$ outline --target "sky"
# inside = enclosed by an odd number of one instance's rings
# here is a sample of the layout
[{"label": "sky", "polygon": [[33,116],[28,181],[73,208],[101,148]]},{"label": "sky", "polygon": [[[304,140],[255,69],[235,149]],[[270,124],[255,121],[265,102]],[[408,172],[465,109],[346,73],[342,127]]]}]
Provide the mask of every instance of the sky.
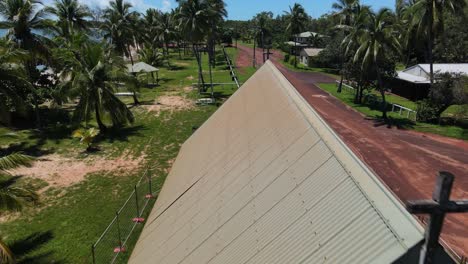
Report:
[{"label": "sky", "polygon": [[[229,14],[227,19],[236,20],[249,20],[256,14],[262,11],[272,11],[275,15],[281,14],[296,2],[302,4],[310,16],[316,18],[331,11],[331,7],[335,0],[225,0]],[[128,0],[137,10],[142,12],[151,7],[165,11],[168,11],[177,6],[176,0]],[[361,3],[369,5],[375,9],[379,9],[382,7],[388,7],[393,9],[395,5],[395,0],[361,0]],[[79,1],[85,3],[91,7],[97,6],[105,8],[110,0],[81,0]],[[45,5],[52,0],[46,0]]]}]

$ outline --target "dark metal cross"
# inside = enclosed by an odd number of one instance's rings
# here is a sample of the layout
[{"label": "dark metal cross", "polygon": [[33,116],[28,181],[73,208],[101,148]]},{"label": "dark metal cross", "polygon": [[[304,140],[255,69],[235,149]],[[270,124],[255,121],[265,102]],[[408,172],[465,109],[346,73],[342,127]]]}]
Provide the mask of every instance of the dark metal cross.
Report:
[{"label": "dark metal cross", "polygon": [[430,218],[425,233],[425,243],[421,249],[419,264],[426,264],[433,263],[434,259],[434,254],[437,247],[440,234],[442,229],[444,218],[446,213],[457,213],[468,212],[468,200],[450,201],[450,195],[454,179],[454,175],[448,172],[439,172],[435,188],[432,197],[433,200],[428,200],[408,201],[407,206],[408,211],[413,214],[430,214]]}]

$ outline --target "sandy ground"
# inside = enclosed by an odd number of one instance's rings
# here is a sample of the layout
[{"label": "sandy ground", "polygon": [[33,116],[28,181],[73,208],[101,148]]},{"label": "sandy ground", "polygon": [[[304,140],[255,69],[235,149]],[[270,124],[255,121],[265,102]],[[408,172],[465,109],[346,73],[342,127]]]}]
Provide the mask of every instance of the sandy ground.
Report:
[{"label": "sandy ground", "polygon": [[[468,199],[468,142],[427,133],[398,129],[394,127],[390,128],[367,118],[316,86],[317,83],[334,82],[332,78],[319,73],[312,73],[294,72],[284,67],[277,61],[280,57],[273,55],[272,61],[310,104],[354,152],[363,161],[367,164],[396,195],[403,202],[416,199],[431,199],[437,172],[444,170],[453,173],[456,177],[452,194],[452,199]],[[468,214],[451,214],[446,219],[442,237],[454,251],[463,256],[468,256]],[[243,63],[237,66],[242,67],[251,66],[253,49],[239,45],[239,57],[237,61]],[[261,51],[257,50],[257,63],[261,58]]]},{"label": "sandy ground", "polygon": [[143,154],[137,158],[127,153],[125,153],[116,159],[108,159],[101,157],[91,156],[81,160],[78,159],[68,158],[55,154],[47,155],[42,157],[38,160],[30,167],[22,167],[9,171],[14,175],[38,178],[49,183],[49,187],[66,187],[84,180],[87,174],[100,172],[107,173],[111,171],[123,174],[136,170],[140,167],[145,157]]},{"label": "sandy ground", "polygon": [[161,111],[176,111],[187,110],[193,108],[195,104],[194,103],[193,101],[186,98],[182,96],[176,95],[162,95],[164,96],[159,96],[153,105],[145,106],[148,112],[154,112],[156,116],[159,116]]}]

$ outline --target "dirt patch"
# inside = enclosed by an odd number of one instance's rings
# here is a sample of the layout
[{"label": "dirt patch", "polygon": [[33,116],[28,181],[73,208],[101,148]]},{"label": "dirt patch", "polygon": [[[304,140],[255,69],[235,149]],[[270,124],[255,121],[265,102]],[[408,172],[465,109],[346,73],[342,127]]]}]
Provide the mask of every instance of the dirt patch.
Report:
[{"label": "dirt patch", "polygon": [[87,174],[99,172],[107,172],[114,171],[123,174],[134,171],[140,167],[145,157],[145,155],[135,158],[127,152],[115,159],[107,159],[103,157],[90,157],[80,160],[64,157],[57,154],[47,155],[38,160],[30,167],[22,167],[9,171],[14,175],[19,175],[41,179],[49,183],[49,187],[64,187],[69,186],[84,180]]},{"label": "dirt patch", "polygon": [[193,91],[194,90],[192,86],[187,86],[183,88],[184,92],[189,93]]},{"label": "dirt patch", "polygon": [[166,96],[161,96],[157,99],[153,105],[150,105],[146,107],[148,112],[152,112],[156,113],[156,116],[159,116],[160,112],[163,111],[167,110],[172,111],[178,111],[190,109],[194,107],[194,102],[188,99],[181,96],[173,95],[164,95]]},{"label": "dirt patch", "polygon": [[191,81],[195,79],[192,75],[185,78],[189,80]]}]

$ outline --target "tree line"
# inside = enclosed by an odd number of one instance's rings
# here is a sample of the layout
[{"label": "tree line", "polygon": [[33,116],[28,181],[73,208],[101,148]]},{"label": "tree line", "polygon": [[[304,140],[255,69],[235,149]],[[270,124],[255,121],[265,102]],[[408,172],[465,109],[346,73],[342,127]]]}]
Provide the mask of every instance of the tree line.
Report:
[{"label": "tree line", "polygon": [[154,66],[170,65],[169,49],[177,49],[179,57],[190,52],[194,54],[198,63],[200,82],[205,83],[202,71],[201,52],[206,51],[209,56],[210,73],[216,59],[215,48],[222,35],[221,24],[227,15],[224,0],[177,0],[179,6],[169,12],[164,12],[151,8],[144,13],[136,12],[130,3],[123,0],[113,0],[106,9],[92,9],[76,0],[54,0],[53,4],[45,7],[37,0],[0,0],[0,29],[7,29],[7,34],[0,42],[0,93],[5,96],[0,97],[0,123],[10,125],[20,119],[22,123],[34,123],[39,128],[49,125],[43,119],[44,103],[55,106],[71,102],[76,102],[70,122],[79,123],[95,120],[100,130],[104,132],[109,126],[117,127],[133,122],[134,117],[125,104],[120,101],[114,94],[120,84],[124,84],[131,91],[137,90],[139,86],[135,77],[126,72],[126,63],[133,63],[138,59]]},{"label": "tree line", "polygon": [[[410,66],[420,63],[428,63],[430,67],[430,77],[431,87],[428,98],[420,103],[419,119],[423,121],[436,121],[445,109],[452,104],[468,104],[467,79],[460,75],[452,76],[453,81],[446,81],[450,76],[434,73],[433,63],[457,63],[468,62],[468,44],[466,40],[468,29],[465,25],[468,21],[468,9],[466,0],[396,0],[395,11],[387,8],[375,10],[357,0],[338,0],[332,6],[333,11],[313,20],[301,5],[296,3],[281,15],[274,17],[271,12],[261,12],[248,21],[226,21],[230,26],[237,29],[244,41],[254,40],[256,45],[277,48],[289,53],[292,49],[284,43],[289,40],[294,40],[294,36],[302,32],[309,31],[316,32],[307,41],[312,47],[327,48],[312,60],[313,66],[334,69],[342,76],[337,90],[340,92],[345,79],[356,85],[355,103],[362,103],[364,91],[375,86],[381,95],[382,118],[387,119],[387,107],[385,95],[388,81],[396,75],[396,65]],[[297,57],[286,54],[285,59],[297,67]],[[445,97],[437,96],[445,93]]]}]

